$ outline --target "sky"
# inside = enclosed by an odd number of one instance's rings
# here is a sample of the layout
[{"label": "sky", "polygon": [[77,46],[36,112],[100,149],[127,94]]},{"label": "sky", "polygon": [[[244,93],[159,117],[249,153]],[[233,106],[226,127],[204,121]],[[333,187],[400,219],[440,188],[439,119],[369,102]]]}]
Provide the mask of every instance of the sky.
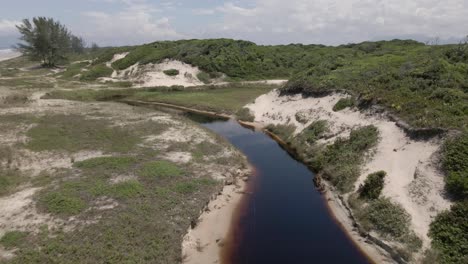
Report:
[{"label": "sky", "polygon": [[284,44],[295,43],[332,45],[399,38],[434,42],[437,38],[440,43],[457,42],[468,34],[468,0],[280,0],[246,0],[230,1],[208,0],[81,0],[0,0],[0,48],[9,47],[17,42],[18,35],[15,25],[21,23],[22,19],[38,16],[52,17],[64,24],[76,35],[82,36],[88,43],[94,42],[102,46],[134,45],[161,40],[168,40],[202,38],[229,38],[249,40],[261,44]]}]

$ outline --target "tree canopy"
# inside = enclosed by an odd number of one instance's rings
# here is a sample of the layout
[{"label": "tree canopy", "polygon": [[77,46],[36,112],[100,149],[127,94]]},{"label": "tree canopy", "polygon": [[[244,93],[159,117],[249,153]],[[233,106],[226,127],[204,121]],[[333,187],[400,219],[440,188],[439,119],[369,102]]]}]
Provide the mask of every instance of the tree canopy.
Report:
[{"label": "tree canopy", "polygon": [[40,17],[34,17],[31,22],[29,19],[24,19],[20,25],[16,25],[21,35],[20,39],[24,42],[17,44],[17,49],[25,55],[30,57],[31,59],[41,61],[44,66],[50,67],[55,66],[58,61],[66,59],[66,55],[71,52],[82,53],[85,47],[83,39],[74,35],[62,24],[52,18]]}]

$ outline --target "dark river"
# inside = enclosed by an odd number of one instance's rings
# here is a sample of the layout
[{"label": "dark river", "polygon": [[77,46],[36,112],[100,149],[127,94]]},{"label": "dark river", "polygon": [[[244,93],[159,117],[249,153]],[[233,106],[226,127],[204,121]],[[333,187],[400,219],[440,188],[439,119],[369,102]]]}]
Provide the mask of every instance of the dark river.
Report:
[{"label": "dark river", "polygon": [[348,264],[357,263],[371,263],[356,247],[330,215],[326,207],[324,199],[314,186],[313,181],[314,174],[304,165],[294,159],[273,140],[262,132],[255,132],[244,128],[234,121],[202,121],[202,125],[224,137],[245,154],[256,169],[256,174],[249,183],[250,195],[245,195],[230,230],[230,237],[223,249],[223,263],[261,264],[266,263],[298,264],[307,263],[344,263]]}]

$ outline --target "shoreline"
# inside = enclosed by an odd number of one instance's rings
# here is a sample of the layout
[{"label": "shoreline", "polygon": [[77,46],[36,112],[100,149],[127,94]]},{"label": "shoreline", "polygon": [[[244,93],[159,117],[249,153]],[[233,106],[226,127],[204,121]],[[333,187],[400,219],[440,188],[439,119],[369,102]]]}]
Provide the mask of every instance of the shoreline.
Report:
[{"label": "shoreline", "polygon": [[232,223],[235,222],[236,216],[239,211],[241,205],[249,186],[248,182],[254,174],[254,170],[249,163],[249,168],[243,171],[239,171],[232,181],[226,181],[223,187],[218,193],[214,194],[209,202],[202,211],[195,226],[190,226],[183,239],[182,246],[182,263],[195,264],[200,264],[219,263],[223,256],[223,246],[227,245],[226,241],[231,240],[231,231]]}]

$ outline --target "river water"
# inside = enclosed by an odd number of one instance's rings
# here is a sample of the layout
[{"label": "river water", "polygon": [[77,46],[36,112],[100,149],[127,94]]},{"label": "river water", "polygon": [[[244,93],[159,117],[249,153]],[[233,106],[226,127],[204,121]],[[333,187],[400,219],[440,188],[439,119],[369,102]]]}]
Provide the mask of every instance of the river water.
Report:
[{"label": "river water", "polygon": [[230,230],[230,236],[222,252],[223,263],[247,264],[280,263],[288,264],[323,263],[331,264],[338,263],[371,263],[358,249],[334,220],[327,209],[324,199],[314,186],[313,181],[313,173],[304,165],[294,159],[272,139],[263,133],[259,132],[254,132],[241,126],[235,121],[205,121],[201,123],[207,128],[224,137],[245,154],[256,169],[255,175],[249,183],[250,194],[246,194],[244,199],[241,203]]}]

